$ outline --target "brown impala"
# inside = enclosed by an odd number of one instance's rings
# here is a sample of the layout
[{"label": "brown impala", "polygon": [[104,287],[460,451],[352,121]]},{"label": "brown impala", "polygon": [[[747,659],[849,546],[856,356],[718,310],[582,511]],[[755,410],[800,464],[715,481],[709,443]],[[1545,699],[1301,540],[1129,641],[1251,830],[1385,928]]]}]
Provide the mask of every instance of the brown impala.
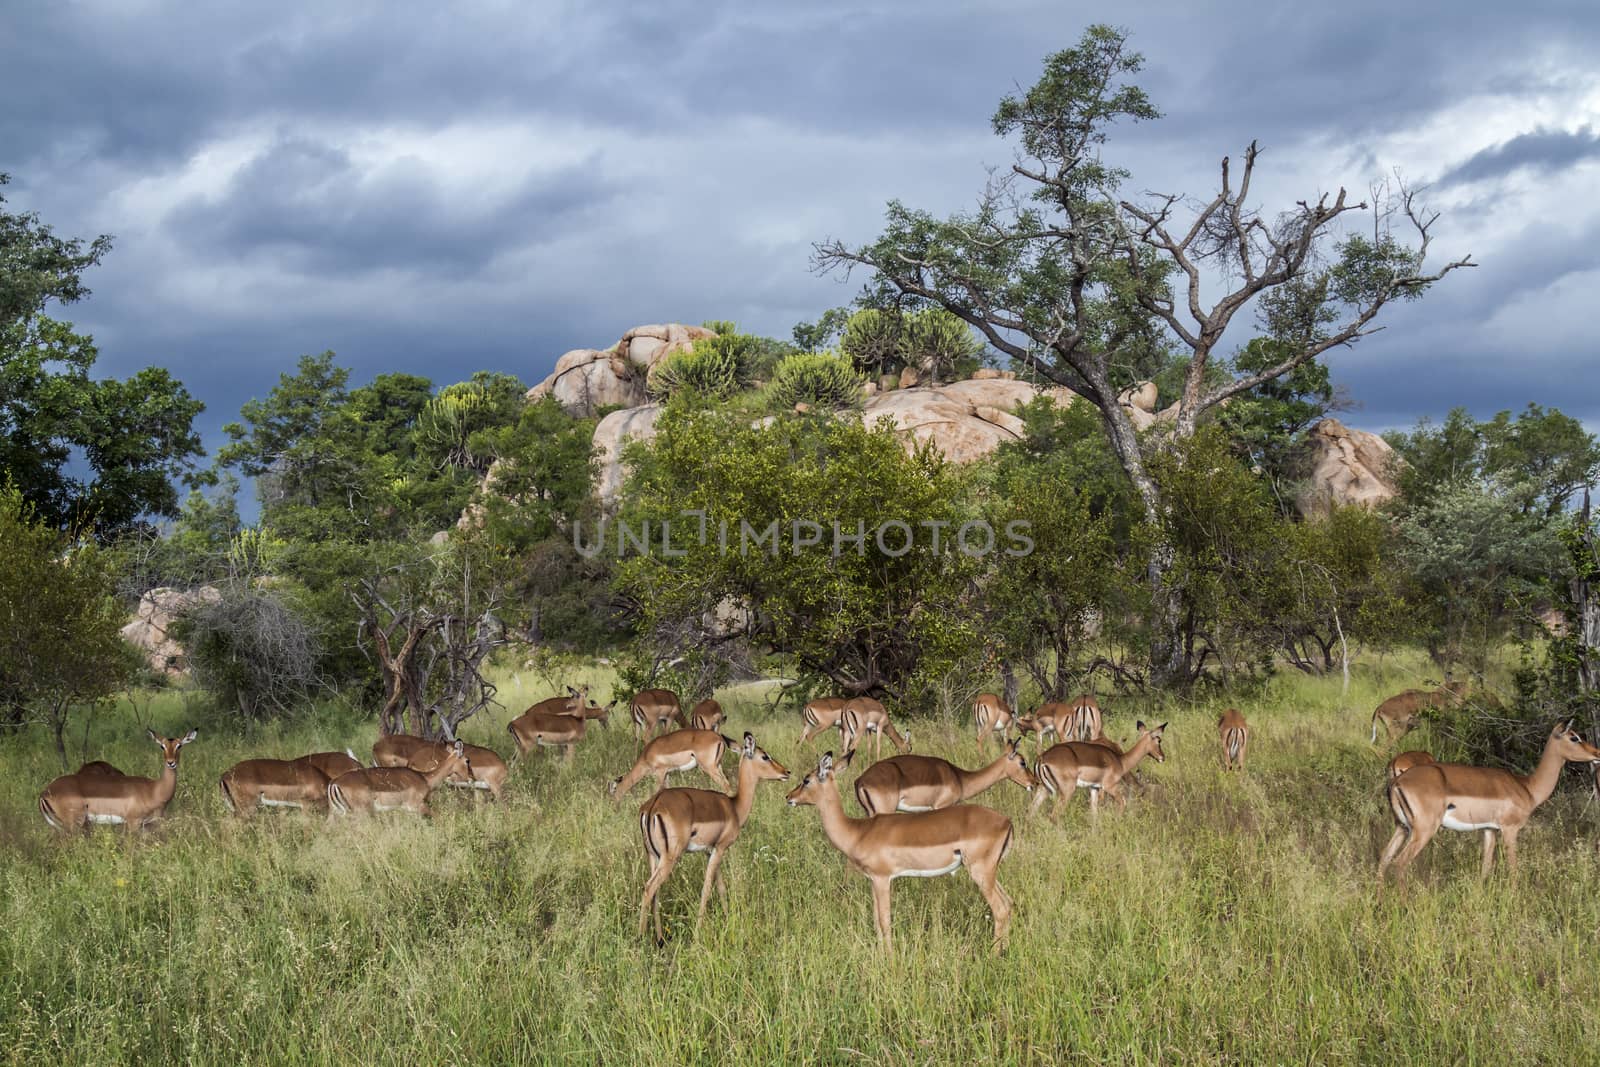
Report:
[{"label": "brown impala", "polygon": [[717,700],[708,698],[697,703],[686,717],[680,712],[676,720],[680,727],[701,730],[719,730],[726,720],[726,714]]},{"label": "brown impala", "polygon": [[976,770],[964,770],[940,758],[920,755],[900,755],[875,763],[855,781],[854,790],[857,799],[868,816],[896,812],[921,812],[943,809],[970,799],[1003,780],[1009,779],[1031,792],[1038,782],[1018,750],[1018,741],[1006,743],[1004,752],[991,764]]},{"label": "brown impala", "polygon": [[841,697],[827,697],[811,700],[802,706],[801,715],[804,728],[798,743],[804,744],[829,729],[838,727],[849,698]]},{"label": "brown impala", "polygon": [[883,737],[887,734],[898,753],[904,754],[912,751],[911,739],[909,731],[903,736],[895,729],[882,703],[873,698],[857,697],[848,701],[842,711],[840,725],[844,748],[852,752],[857,748],[862,738],[870,733],[874,740],[874,759],[880,755]]},{"label": "brown impala", "polygon": [[430,794],[453,772],[468,778],[474,776],[460,740],[447,748],[445,756],[427,775],[405,767],[372,767],[349,772],[330,783],[327,788],[331,812],[343,815],[358,812],[374,814],[391,811],[405,811],[424,816],[432,814],[426,802]]},{"label": "brown impala", "polygon": [[678,696],[670,690],[656,688],[640,690],[630,701],[630,715],[640,742],[668,726],[676,718],[681,718],[681,706]]},{"label": "brown impala", "polygon": [[1437,762],[1429,752],[1418,750],[1410,750],[1401,753],[1394,757],[1389,763],[1386,770],[1386,782],[1391,782],[1413,767],[1421,764]]},{"label": "brown impala", "polygon": [[999,695],[991,693],[981,693],[974,698],[973,711],[979,749],[983,750],[991,732],[997,733],[1002,743],[1006,742],[1006,736],[1016,717],[1014,712]]},{"label": "brown impala", "polygon": [[96,824],[121,825],[128,829],[145,829],[159,820],[174,795],[181,748],[195,739],[198,731],[192,730],[180,738],[164,738],[147,729],[150,739],[161,747],[163,755],[162,774],[155,779],[124,775],[106,763],[87,772],[65,775],[51,782],[40,795],[39,808],[46,821],[57,830],[87,829]]},{"label": "brown impala", "polygon": [[730,787],[719,766],[723,756],[735,743],[714,731],[687,729],[668,733],[649,742],[626,774],[611,782],[607,792],[619,801],[641,779],[652,775],[656,780],[656,792],[661,790],[669,773],[701,769],[725,792]]},{"label": "brown impala", "polygon": [[1091,815],[1097,819],[1101,792],[1117,801],[1120,810],[1125,808],[1126,796],[1120,784],[1147,755],[1164,762],[1161,740],[1167,723],[1148,729],[1141,720],[1136,725],[1138,736],[1130,751],[1119,756],[1106,746],[1092,742],[1067,742],[1055,745],[1040,757],[1035,772],[1045,789],[1036,795],[1031,811],[1036,813],[1048,794],[1056,798],[1051,810],[1051,818],[1056,818],[1079,786],[1090,790]]},{"label": "brown impala", "polygon": [[883,950],[892,951],[890,912],[892,880],[902,877],[936,877],[965,867],[989,905],[994,919],[994,947],[997,952],[1005,945],[1013,903],[997,881],[998,866],[1006,854],[1012,838],[1012,821],[999,812],[979,805],[959,805],[937,811],[909,814],[884,814],[856,820],[847,816],[835,782],[832,752],[824,755],[815,774],[809,775],[787,797],[788,805],[816,805],[826,837],[854,868],[866,875],[872,884],[875,920]]},{"label": "brown impala", "polygon": [[1496,831],[1504,840],[1507,863],[1514,872],[1517,866],[1517,837],[1533,812],[1552,795],[1565,762],[1600,761],[1600,749],[1582,739],[1569,722],[1554,726],[1535,770],[1527,777],[1497,768],[1430,762],[1411,767],[1392,781],[1389,787],[1389,802],[1397,828],[1381,857],[1378,869],[1380,883],[1391,863],[1402,880],[1407,868],[1440,828],[1483,833],[1483,853],[1479,879],[1487,876],[1493,861]]},{"label": "brown impala", "polygon": [[603,707],[592,704],[583,707],[580,714],[550,714],[531,709],[509,723],[507,727],[517,746],[520,755],[526,755],[536,747],[564,747],[566,761],[571,762],[575,756],[576,745],[585,737],[588,721],[596,720],[609,729],[609,715],[613,704],[609,703]]},{"label": "brown impala", "polygon": [[1249,735],[1249,727],[1242,714],[1236,709],[1230,708],[1225,711],[1218,721],[1217,727],[1222,749],[1223,769],[1244,769]]},{"label": "brown impala", "polygon": [[694,788],[675,787],[657,792],[640,807],[640,827],[650,869],[640,905],[639,932],[643,937],[653,908],[657,943],[664,941],[658,892],[685,852],[707,852],[707,865],[696,923],[703,921],[713,885],[725,897],[727,891],[719,868],[729,848],[735,843],[749,817],[760,781],[788,779],[788,771],[757,746],[748,731],[743,737],[735,796]]},{"label": "brown impala", "polygon": [[[425,774],[444,758],[450,743],[401,734],[393,734],[379,739],[373,746],[374,765],[381,767],[407,767]],[[470,780],[453,773],[446,781],[452,787],[487,791],[492,799],[499,801],[510,768],[493,749],[465,743],[464,750],[475,776]]]},{"label": "brown impala", "polygon": [[1067,726],[1067,733],[1063,740],[1071,740],[1088,742],[1103,735],[1103,719],[1101,710],[1094,696],[1085,692],[1069,703],[1070,717]]},{"label": "brown impala", "polygon": [[1377,743],[1379,724],[1383,725],[1388,740],[1392,742],[1417,727],[1424,711],[1462,702],[1467,697],[1468,687],[1466,682],[1453,681],[1445,683],[1435,690],[1409,689],[1387,699],[1378,705],[1372,716],[1371,743]]},{"label": "brown impala", "polygon": [[219,783],[223,799],[230,812],[248,818],[261,808],[326,809],[328,798],[327,786],[333,777],[323,767],[334,767],[341,774],[362,766],[346,753],[320,753],[291,760],[253,759],[240,762],[221,776]]}]

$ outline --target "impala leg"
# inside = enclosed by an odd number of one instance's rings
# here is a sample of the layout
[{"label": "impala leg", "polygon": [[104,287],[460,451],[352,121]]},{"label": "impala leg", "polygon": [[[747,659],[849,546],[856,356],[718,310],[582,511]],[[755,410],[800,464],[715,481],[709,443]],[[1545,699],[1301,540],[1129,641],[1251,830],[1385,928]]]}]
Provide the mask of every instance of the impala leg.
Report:
[{"label": "impala leg", "polygon": [[570,743],[565,746],[565,762],[570,765],[575,761],[576,743]]},{"label": "impala leg", "polygon": [[1521,826],[1507,826],[1501,828],[1501,835],[1504,841],[1505,855],[1508,868],[1514,876],[1517,872],[1517,840]]},{"label": "impala leg", "polygon": [[706,774],[725,792],[729,792],[731,787],[724,774],[719,764],[713,764],[703,767]]},{"label": "impala leg", "polygon": [[714,883],[720,880],[720,864],[724,853],[722,848],[715,848],[710,852],[701,896],[696,924],[698,926],[704,919]]},{"label": "impala leg", "polygon": [[[1060,815],[1069,802],[1077,787],[1075,776],[1069,781],[1063,782],[1058,779],[1058,786],[1055,802],[1051,810],[1051,817],[1053,821],[1059,820]],[[1094,794],[1091,790],[1091,803]]]},{"label": "impala leg", "polygon": [[728,892],[727,887],[719,863],[716,873],[716,885],[719,895],[726,899]]},{"label": "impala leg", "polygon": [[891,880],[887,878],[872,878],[872,885],[875,923],[882,947],[885,952],[892,952],[891,917]]},{"label": "impala leg", "polygon": [[1109,790],[1110,794],[1117,801],[1119,814],[1125,812],[1126,802],[1127,796],[1120,780],[1111,786]]},{"label": "impala leg", "polygon": [[1102,789],[1098,788],[1090,788],[1089,793],[1092,823],[1097,826],[1098,824],[1098,814],[1099,802]]},{"label": "impala leg", "polygon": [[1004,949],[1008,936],[1012,912],[1012,901],[997,881],[997,864],[985,864],[981,867],[969,865],[969,873],[988,904],[994,921],[994,934],[993,949],[998,954]]},{"label": "impala leg", "polygon": [[1402,825],[1397,827],[1381,856],[1378,867],[1378,878],[1381,884],[1387,870],[1408,838],[1408,829]]},{"label": "impala leg", "polygon": [[1495,830],[1485,828],[1482,832],[1483,842],[1483,852],[1479,878],[1480,882],[1487,878],[1491,869],[1496,845]]},{"label": "impala leg", "polygon": [[658,944],[665,943],[660,912],[659,891],[675,866],[681,853],[674,851],[662,856],[659,865],[646,884],[644,898],[641,903],[641,935],[644,931],[647,903],[654,916],[656,939]]},{"label": "impala leg", "polygon": [[1042,784],[1035,791],[1035,795],[1029,809],[1029,814],[1030,818],[1036,816],[1040,808],[1043,804],[1048,796],[1052,795],[1050,790]]},{"label": "impala leg", "polygon": [[804,728],[796,744],[803,745],[809,742],[814,735],[813,724],[807,723]]},{"label": "impala leg", "polygon": [[1398,878],[1403,881],[1406,877],[1408,867],[1437,831],[1439,822],[1431,820],[1414,825],[1405,846],[1395,859],[1394,866]]},{"label": "impala leg", "polygon": [[1249,734],[1246,732],[1241,742],[1237,763],[1238,768],[1241,772],[1245,769],[1246,757],[1249,741]]}]

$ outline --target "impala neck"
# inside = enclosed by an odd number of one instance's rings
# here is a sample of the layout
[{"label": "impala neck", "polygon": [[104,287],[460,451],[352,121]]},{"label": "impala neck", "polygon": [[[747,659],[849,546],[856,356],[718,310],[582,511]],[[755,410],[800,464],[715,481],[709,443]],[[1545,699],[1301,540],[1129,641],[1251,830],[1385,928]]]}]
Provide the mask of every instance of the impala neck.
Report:
[{"label": "impala neck", "polygon": [[1001,757],[990,764],[977,770],[965,770],[958,767],[954,768],[961,792],[961,799],[965,800],[986,790],[1000,781],[1006,776],[1006,763],[1010,753],[1003,753]]},{"label": "impala neck", "polygon": [[176,768],[167,767],[164,754],[160,776],[154,781],[151,795],[155,808],[161,808],[166,806],[174,796],[177,776]]},{"label": "impala neck", "polygon": [[424,775],[430,791],[437,788],[445,779],[451,771],[449,761],[441,760],[433,769]]},{"label": "impala neck", "polygon": [[1125,775],[1132,772],[1143,759],[1153,751],[1155,743],[1152,735],[1146,734],[1141,736],[1135,745],[1121,757],[1122,773]]},{"label": "impala neck", "polygon": [[1535,807],[1543,804],[1553,792],[1559,780],[1560,773],[1566,761],[1555,750],[1555,739],[1551,738],[1547,743],[1543,751],[1539,762],[1533,772],[1528,776],[1519,778],[1531,795]]},{"label": "impala neck", "polygon": [[859,823],[865,821],[852,819],[846,815],[836,780],[826,782],[816,805],[818,809],[825,835],[834,846],[843,853],[850,854],[859,836]]},{"label": "impala neck", "polygon": [[733,799],[736,824],[742,828],[746,823],[752,810],[758,781],[755,770],[755,761],[741,758],[736,783],[736,793]]}]

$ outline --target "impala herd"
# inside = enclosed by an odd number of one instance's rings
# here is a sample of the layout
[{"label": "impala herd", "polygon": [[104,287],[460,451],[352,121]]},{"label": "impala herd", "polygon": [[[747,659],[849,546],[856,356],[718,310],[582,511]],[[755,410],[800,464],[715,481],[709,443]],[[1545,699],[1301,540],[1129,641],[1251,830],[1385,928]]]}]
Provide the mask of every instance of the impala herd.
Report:
[{"label": "impala herd", "polygon": [[[837,761],[830,750],[785,798],[790,806],[815,806],[827,840],[872,883],[875,925],[883,948],[891,948],[890,887],[895,878],[940,876],[965,868],[990,908],[997,951],[1005,945],[1013,904],[996,877],[1015,835],[1009,816],[967,801],[1006,780],[1034,794],[1030,815],[1052,797],[1052,820],[1078,789],[1088,790],[1091,819],[1097,822],[1102,795],[1125,809],[1128,782],[1146,757],[1162,763],[1165,725],[1136,724],[1136,739],[1126,748],[1104,735],[1102,710],[1093,695],[1043,704],[1030,715],[1018,715],[1001,697],[984,692],[971,704],[980,752],[996,737],[1002,750],[992,762],[972,770],[937,757],[911,753],[911,733],[897,730],[880,701],[865,697],[816,699],[803,704],[801,745],[838,728],[844,754]],[[703,919],[713,890],[727,894],[720,866],[748,820],[760,782],[789,780],[790,772],[745,733],[741,743],[720,734],[726,718],[716,700],[701,700],[686,715],[675,692],[648,688],[635,694],[628,707],[642,750],[628,771],[607,785],[617,802],[646,777],[655,780],[651,797],[639,808],[639,825],[649,870],[640,903],[639,934],[645,936],[653,912],[656,940],[662,940],[659,891],[686,851],[708,854],[696,924]],[[373,745],[373,765],[365,766],[348,750],[289,759],[248,759],[227,770],[218,783],[227,809],[244,818],[266,807],[317,810],[339,815],[404,811],[428,816],[428,796],[443,784],[501,797],[510,768],[492,748],[391,734]],[[1427,751],[1403,751],[1388,764],[1384,789],[1396,828],[1378,863],[1380,885],[1391,866],[1399,878],[1440,828],[1484,834],[1480,878],[1490,872],[1499,834],[1510,869],[1516,869],[1518,835],[1535,809],[1551,796],[1565,763],[1591,763],[1600,796],[1600,749],[1584,740],[1568,722],[1552,729],[1535,770],[1526,776],[1495,768],[1437,762]],[[52,781],[39,796],[40,813],[57,831],[86,830],[100,824],[146,830],[160,819],[174,794],[181,749],[196,738],[194,729],[180,738],[150,737],[162,750],[164,766],[155,780],[127,775],[99,760]],[[507,725],[520,756],[538,747],[561,748],[569,763],[591,720],[607,727],[613,704],[592,704],[586,688],[567,688],[567,694],[536,703]],[[1417,725],[1422,711],[1466,699],[1466,689],[1448,682],[1434,691],[1410,689],[1381,703],[1372,716],[1372,741],[1382,724],[1392,742]],[[1229,709],[1217,721],[1221,766],[1243,772],[1251,727],[1237,710]],[[897,753],[868,765],[854,781],[853,794],[866,817],[852,818],[844,809],[839,780],[870,736],[876,757],[886,736]],[[668,774],[701,770],[721,791],[666,785]],[[739,759],[734,784],[725,778],[721,764],[730,751]],[[1028,733],[1036,740],[1032,767],[1020,746]]]}]

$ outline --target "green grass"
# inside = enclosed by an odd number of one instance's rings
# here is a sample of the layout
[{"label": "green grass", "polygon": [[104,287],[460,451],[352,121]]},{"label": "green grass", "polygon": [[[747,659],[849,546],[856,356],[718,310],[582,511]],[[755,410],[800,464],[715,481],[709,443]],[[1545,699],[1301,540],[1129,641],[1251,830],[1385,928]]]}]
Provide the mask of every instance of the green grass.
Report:
[{"label": "green grass", "polygon": [[[37,732],[0,742],[0,1061],[266,1063],[1350,1063],[1594,1062],[1600,1058],[1600,879],[1595,818],[1574,772],[1524,835],[1522,878],[1476,883],[1477,839],[1444,833],[1424,853],[1409,893],[1374,891],[1375,855],[1391,829],[1378,787],[1385,756],[1367,743],[1368,715],[1380,696],[1414,681],[1398,672],[1381,679],[1362,673],[1343,711],[1336,682],[1291,678],[1243,708],[1254,726],[1249,772],[1226,777],[1218,768],[1214,707],[1172,711],[1164,766],[1144,765],[1145,792],[1091,830],[1083,797],[1059,825],[1025,819],[1026,794],[1005,782],[983,799],[1017,819],[1017,841],[1000,874],[1017,907],[1009,951],[989,955],[990,916],[967,876],[896,883],[895,957],[882,957],[873,938],[869,887],[824,840],[815,811],[783,807],[784,785],[764,785],[750,823],[724,868],[731,890],[697,936],[691,928],[704,860],[688,856],[663,891],[670,941],[659,949],[635,936],[645,866],[635,816],[644,789],[613,807],[603,789],[635,753],[624,716],[590,735],[571,768],[541,756],[515,766],[505,805],[444,796],[431,823],[399,817],[337,822],[272,811],[248,825],[226,816],[215,780],[237,758],[371,744],[372,724],[333,712],[243,737],[167,696],[154,706],[157,731],[199,723],[164,830],[140,840],[112,831],[60,842],[37,815],[36,794],[60,766]],[[797,751],[798,715],[733,697],[728,734],[748,729],[797,773],[816,757]],[[154,774],[156,753],[126,711],[98,723],[93,751],[132,773]],[[917,749],[976,764],[969,726],[916,724]],[[504,711],[472,722],[465,737],[509,753]],[[1149,709],[1108,700],[1108,732],[1123,737]],[[528,677],[507,679],[504,700],[515,709],[543,694]]]}]

